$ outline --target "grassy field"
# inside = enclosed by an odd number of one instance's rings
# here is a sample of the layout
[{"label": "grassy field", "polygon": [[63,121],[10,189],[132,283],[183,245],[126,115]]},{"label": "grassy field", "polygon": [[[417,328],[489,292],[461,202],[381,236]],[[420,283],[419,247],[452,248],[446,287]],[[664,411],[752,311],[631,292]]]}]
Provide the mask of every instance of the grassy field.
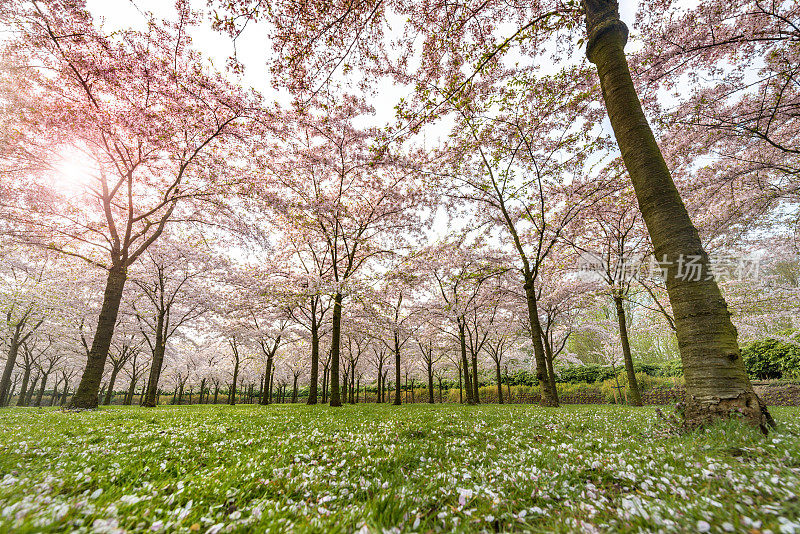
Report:
[{"label": "grassy field", "polygon": [[552,410],[529,406],[350,406],[339,409],[285,405],[267,406],[167,406],[151,410],[117,407],[82,413],[64,413],[43,409],[5,409],[0,412],[0,532],[84,531],[93,532],[245,532],[249,531],[294,532],[577,531],[800,532],[800,408],[772,409],[782,428],[767,438],[733,423],[704,432],[681,437],[667,436],[653,410],[606,406],[573,406]]}]

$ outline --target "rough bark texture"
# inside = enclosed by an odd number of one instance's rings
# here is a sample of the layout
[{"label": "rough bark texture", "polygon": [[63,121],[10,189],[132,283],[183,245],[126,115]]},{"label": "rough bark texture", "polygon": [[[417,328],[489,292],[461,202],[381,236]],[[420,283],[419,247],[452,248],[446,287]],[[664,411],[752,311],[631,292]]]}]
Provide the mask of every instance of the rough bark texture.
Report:
[{"label": "rough bark texture", "polygon": [[87,409],[96,408],[98,404],[98,393],[105,365],[112,339],[127,276],[127,269],[123,266],[113,266],[109,269],[102,307],[86,366],[79,385],[69,404],[70,409]]},{"label": "rough bark texture", "polygon": [[4,406],[9,403],[13,392],[10,387],[11,385],[11,377],[18,354],[19,350],[19,336],[12,336],[9,342],[10,343],[3,374],[0,380],[0,406]]},{"label": "rough bark texture", "polygon": [[334,298],[333,312],[332,317],[331,352],[330,379],[331,394],[330,397],[330,406],[335,407],[339,407],[343,405],[340,397],[339,363],[341,328],[342,302],[343,297],[341,293],[337,293]]},{"label": "rough bark texture", "polygon": [[431,404],[435,404],[434,393],[432,362],[430,357],[427,362],[428,387],[428,402]]},{"label": "rough bark texture", "polygon": [[[737,415],[765,430],[774,423],[765,406],[755,393],[745,371],[737,341],[737,332],[731,322],[727,306],[708,267],[709,260],[668,169],[644,114],[633,84],[624,51],[627,38],[627,27],[619,19],[617,2],[613,0],[583,0],[587,24],[587,57],[596,65],[608,114],[654,248],[655,257],[666,267],[666,285],[674,315],[676,332],[683,365],[686,387],[684,415],[686,428],[696,428],[716,419]],[[679,277],[678,262],[689,258],[696,259],[699,275]]]},{"label": "rough bark texture", "polygon": [[629,404],[636,406],[642,406],[641,396],[635,374],[627,331],[627,320],[623,305],[623,300],[621,296],[615,296],[614,298],[620,333],[620,339],[623,351],[624,361],[629,387]]}]

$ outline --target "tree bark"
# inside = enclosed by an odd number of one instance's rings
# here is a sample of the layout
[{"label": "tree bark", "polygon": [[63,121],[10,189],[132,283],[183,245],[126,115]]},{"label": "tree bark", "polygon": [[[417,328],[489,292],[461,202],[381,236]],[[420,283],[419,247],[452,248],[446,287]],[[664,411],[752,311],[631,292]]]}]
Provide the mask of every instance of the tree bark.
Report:
[{"label": "tree bark", "polygon": [[480,402],[479,388],[478,371],[478,365],[477,354],[472,354],[472,372],[473,394],[473,400],[475,404],[479,404]]},{"label": "tree bark", "polygon": [[459,322],[459,335],[462,363],[464,388],[467,404],[471,405],[474,404],[473,395],[468,362],[465,335],[465,329],[460,320]]},{"label": "tree bark", "polygon": [[[19,350],[19,337],[16,333],[10,340],[9,348],[3,374],[0,380],[0,406],[4,406],[10,403],[11,397],[13,393],[10,388],[11,384],[11,377],[18,354]],[[29,377],[30,372],[28,369],[27,373]]]},{"label": "tree bark", "polygon": [[547,337],[547,334],[543,333],[543,344],[545,351],[548,375],[548,380],[554,399],[557,404],[559,403],[558,391],[556,385],[554,366],[554,357],[551,345]]},{"label": "tree bark", "polygon": [[[28,388],[30,377],[30,373],[31,371],[30,366],[26,366],[24,371],[23,376],[20,393],[16,404],[18,407],[25,406],[25,399]],[[9,401],[12,395],[9,395]],[[13,394],[13,390],[11,393]]]},{"label": "tree bark", "polygon": [[432,353],[431,358],[427,361],[428,387],[428,400],[429,404],[435,404],[434,393],[433,373],[432,366]]},{"label": "tree bark", "polygon": [[311,311],[311,361],[309,390],[308,405],[313,405],[317,404],[318,390],[319,358],[319,337],[318,326],[316,316],[316,305],[312,296]]},{"label": "tree bark", "polygon": [[400,360],[401,362],[400,353],[399,335],[395,330],[394,334],[395,354],[395,394],[394,405],[402,405],[400,390],[401,378]]},{"label": "tree bark", "polygon": [[108,353],[111,343],[127,276],[127,268],[122,265],[112,265],[108,272],[102,307],[86,366],[84,370],[78,387],[69,404],[71,409],[89,409],[96,408],[98,404],[98,394]]},{"label": "tree bark", "polygon": [[103,405],[109,405],[111,401],[113,394],[113,390],[115,383],[119,370],[117,367],[113,367],[105,397],[103,401]]},{"label": "tree bark", "polygon": [[141,406],[148,407],[155,407],[158,403],[158,383],[163,365],[165,353],[166,338],[165,333],[165,312],[162,311],[158,313],[156,321],[155,338],[153,348],[153,357],[151,365],[146,394]]},{"label": "tree bark", "polygon": [[34,403],[34,406],[39,407],[41,406],[43,398],[48,377],[48,373],[45,373],[42,378],[42,382],[41,382],[38,394]]},{"label": "tree bark", "polygon": [[336,292],[334,299],[332,322],[331,347],[330,382],[331,395],[330,398],[330,406],[339,408],[342,404],[340,397],[339,361],[342,307],[343,294]]},{"label": "tree bark", "polygon": [[501,369],[499,360],[496,364],[496,378],[497,382],[498,400],[498,404],[504,404],[502,386]]},{"label": "tree bark", "polygon": [[[31,405],[32,399],[38,382],[42,375],[37,374],[28,390],[24,396],[25,400],[23,406],[27,406]],[[20,395],[21,399],[24,395]]]},{"label": "tree bark", "polygon": [[633,364],[629,341],[628,337],[626,316],[623,305],[623,300],[621,296],[615,295],[614,299],[620,334],[620,339],[622,347],[624,359],[624,364],[628,380],[630,395],[628,400],[631,405],[638,406],[642,406],[642,402]]},{"label": "tree bark", "polygon": [[[587,58],[596,65],[608,114],[658,261],[666,271],[666,286],[672,308],[686,385],[684,416],[687,429],[703,426],[719,418],[729,418],[735,413],[765,431],[776,425],[765,405],[755,393],[746,373],[737,341],[737,332],[731,321],[727,306],[709,267],[709,260],[665,162],[644,114],[630,74],[624,50],[628,34],[626,25],[620,20],[616,0],[583,0],[587,25]],[[679,276],[679,268],[688,258],[698,266],[697,276]]]},{"label": "tree bark", "polygon": [[533,346],[536,365],[536,376],[540,387],[541,395],[541,399],[540,404],[543,406],[554,407],[558,406],[554,390],[552,390],[548,375],[546,356],[544,350],[542,339],[542,330],[538,313],[538,304],[533,280],[531,279],[525,281],[524,287],[526,295],[527,306],[531,331],[531,339]]}]

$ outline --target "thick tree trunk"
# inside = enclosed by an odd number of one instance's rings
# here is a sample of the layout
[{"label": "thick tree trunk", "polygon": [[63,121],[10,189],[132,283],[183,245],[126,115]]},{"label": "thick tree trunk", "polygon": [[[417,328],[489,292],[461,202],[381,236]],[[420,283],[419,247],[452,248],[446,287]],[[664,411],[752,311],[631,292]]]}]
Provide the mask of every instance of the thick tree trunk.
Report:
[{"label": "thick tree trunk", "polygon": [[[11,386],[11,377],[18,354],[19,350],[19,335],[15,335],[10,339],[9,349],[7,353],[7,357],[2,377],[0,380],[0,406],[5,406],[10,403],[11,397],[13,393]],[[27,376],[31,372],[27,369]]]},{"label": "thick tree trunk", "polygon": [[[735,414],[765,430],[775,424],[766,407],[755,393],[746,373],[737,341],[737,332],[731,321],[727,306],[709,267],[709,260],[668,169],[641,107],[629,70],[624,50],[627,39],[627,27],[620,21],[616,0],[584,0],[587,25],[587,58],[596,65],[608,114],[653,245],[655,257],[666,271],[666,286],[673,312],[686,385],[684,412],[686,427],[696,428],[719,418],[728,418]],[[690,273],[680,272],[685,261],[690,261],[698,268]]]},{"label": "thick tree trunk", "polygon": [[531,331],[531,339],[533,346],[536,365],[536,376],[539,383],[541,394],[541,399],[540,403],[542,406],[557,407],[558,403],[556,399],[555,392],[551,387],[548,374],[546,357],[542,341],[542,330],[538,314],[538,305],[533,280],[526,280],[524,286],[526,297],[529,320]]},{"label": "thick tree trunk", "polygon": [[216,405],[218,400],[219,386],[220,385],[215,385],[214,396],[213,400],[213,404]]},{"label": "thick tree trunk", "polygon": [[87,409],[96,408],[98,404],[98,393],[108,353],[111,343],[127,276],[127,269],[123,266],[116,265],[109,269],[103,302],[97,326],[85,369],[78,387],[70,402],[69,407],[73,409]]},{"label": "thick tree trunk", "polygon": [[401,371],[400,367],[401,363],[400,352],[399,335],[396,331],[394,334],[395,354],[395,398],[393,404],[396,405],[402,405],[400,389],[401,379]]},{"label": "thick tree trunk", "polygon": [[633,364],[628,336],[627,327],[626,316],[623,305],[623,300],[621,296],[615,295],[614,299],[620,334],[620,339],[622,347],[625,367],[629,385],[629,403],[634,406],[642,406],[642,402]]},{"label": "thick tree trunk", "polygon": [[103,405],[109,405],[111,401],[113,394],[115,382],[120,368],[113,367],[105,397],[103,401]]},{"label": "thick tree trunk", "polygon": [[502,387],[501,368],[499,362],[496,362],[496,377],[497,383],[498,401],[499,405],[504,403]]},{"label": "thick tree trunk", "polygon": [[330,377],[331,394],[330,401],[330,406],[335,407],[340,407],[342,403],[340,398],[339,361],[341,326],[342,306],[342,301],[343,297],[341,293],[336,293],[334,299],[332,319],[331,350]]}]

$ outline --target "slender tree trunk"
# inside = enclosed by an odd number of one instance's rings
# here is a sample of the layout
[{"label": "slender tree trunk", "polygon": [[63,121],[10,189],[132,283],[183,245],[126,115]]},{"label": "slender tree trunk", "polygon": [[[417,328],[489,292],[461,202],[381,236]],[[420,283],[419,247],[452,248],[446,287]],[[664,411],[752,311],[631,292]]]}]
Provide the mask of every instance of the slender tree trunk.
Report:
[{"label": "slender tree trunk", "polygon": [[113,367],[105,397],[103,401],[103,405],[109,405],[111,401],[113,395],[113,391],[115,383],[119,370],[117,367]]},{"label": "slender tree trunk", "polygon": [[96,408],[98,404],[98,393],[108,353],[111,343],[127,276],[127,270],[125,266],[115,265],[109,269],[103,302],[97,326],[88,358],[80,383],[70,402],[70,408],[79,409],[87,409]]},{"label": "slender tree trunk", "polygon": [[458,365],[458,373],[459,395],[459,403],[463,404],[464,400],[463,398],[462,379],[462,370],[461,365]]},{"label": "slender tree trunk", "polygon": [[376,403],[383,403],[383,395],[382,366],[382,362],[380,362],[378,367],[377,380]]},{"label": "slender tree trunk", "polygon": [[65,382],[64,389],[62,393],[62,397],[60,401],[60,406],[65,406],[65,405],[70,394],[69,391],[69,384]]},{"label": "slender tree trunk", "polygon": [[623,349],[624,363],[629,385],[630,396],[628,400],[631,405],[638,406],[642,406],[642,402],[640,392],[635,374],[628,336],[626,316],[623,305],[623,300],[621,296],[615,295],[614,299],[619,327],[621,344]]},{"label": "slender tree trunk", "polygon": [[239,371],[239,363],[238,359],[235,359],[233,378],[231,387],[232,389],[229,399],[229,404],[233,406],[236,402],[237,383]]},{"label": "slender tree trunk", "polygon": [[434,393],[433,376],[432,361],[432,357],[427,360],[428,388],[428,400],[429,404],[435,404]]},{"label": "slender tree trunk", "polygon": [[295,375],[294,378],[293,383],[292,398],[291,402],[296,404],[297,399],[298,389],[297,385],[298,381],[298,375]]},{"label": "slender tree trunk", "polygon": [[153,349],[153,357],[151,365],[146,394],[141,406],[150,407],[155,407],[158,403],[158,384],[163,365],[166,341],[165,336],[165,312],[159,312],[156,320],[155,337]]},{"label": "slender tree trunk", "polygon": [[347,396],[348,378],[348,374],[349,373],[345,372],[343,378],[343,382],[341,386],[341,399],[345,404],[347,401]]},{"label": "slender tree trunk", "polygon": [[438,380],[439,398],[439,402],[440,404],[443,403],[443,391],[442,380],[440,377]]},{"label": "slender tree trunk", "polygon": [[556,384],[554,366],[554,358],[551,345],[544,332],[542,337],[545,353],[548,375],[548,380],[555,402],[559,403],[558,391]]},{"label": "slender tree trunk", "polygon": [[476,405],[480,403],[479,389],[478,370],[477,354],[472,354],[472,371],[473,393],[473,400]]},{"label": "slender tree trunk", "polygon": [[49,406],[56,406],[57,400],[59,398],[59,394],[58,387],[60,385],[60,381],[57,381],[53,389],[52,394],[50,400]]},{"label": "slender tree trunk", "polygon": [[[584,0],[587,25],[587,58],[596,65],[608,114],[653,245],[655,257],[666,271],[666,286],[672,308],[686,385],[684,412],[686,427],[696,428],[719,418],[727,418],[737,414],[765,431],[775,424],[766,407],[754,391],[746,373],[737,341],[737,332],[731,321],[727,306],[709,267],[709,259],[672,178],[644,114],[631,77],[624,51],[628,33],[625,25],[619,18],[617,0]],[[679,272],[682,262],[692,260],[700,268],[689,276]]]},{"label": "slender tree trunk", "polygon": [[48,377],[48,373],[45,373],[42,378],[42,382],[41,382],[38,394],[34,403],[34,406],[39,407],[42,405],[42,401],[44,394],[47,381]]},{"label": "slender tree trunk", "polygon": [[401,362],[400,353],[399,335],[396,331],[394,334],[395,354],[395,394],[394,405],[402,405],[400,390],[401,378],[400,360]]},{"label": "slender tree trunk", "polygon": [[498,404],[504,404],[502,385],[501,370],[500,362],[496,360],[496,378],[497,382],[498,400]]},{"label": "slender tree trunk", "polygon": [[310,372],[309,395],[307,404],[312,405],[317,404],[318,390],[319,356],[319,335],[316,314],[316,306],[312,298],[311,315],[311,365]]},{"label": "slender tree trunk", "polygon": [[464,326],[463,326],[459,320],[459,335],[462,363],[464,388],[467,404],[471,405],[474,404],[473,394],[468,361]]},{"label": "slender tree trunk", "polygon": [[[24,396],[26,402],[24,402],[23,406],[30,406],[32,402],[34,391],[35,393],[36,386],[41,376],[40,374],[37,374],[28,390]],[[22,398],[23,396],[19,396]]]},{"label": "slender tree trunk", "polygon": [[135,392],[136,384],[137,380],[135,375],[132,371],[131,380],[128,389],[125,401],[125,405],[132,405]]},{"label": "slender tree trunk", "polygon": [[342,403],[340,398],[339,361],[342,307],[343,294],[336,292],[334,299],[332,319],[330,378],[331,391],[330,406],[335,407],[340,407]]},{"label": "slender tree trunk", "polygon": [[541,399],[540,403],[542,406],[557,407],[558,403],[555,396],[555,391],[551,389],[551,385],[548,376],[547,361],[542,341],[542,330],[538,314],[538,306],[533,279],[527,279],[524,285],[526,296],[527,306],[531,331],[531,339],[533,346],[536,365],[536,375],[539,383],[541,394]]},{"label": "slender tree trunk", "polygon": [[[24,371],[23,376],[20,393],[16,404],[18,407],[25,406],[25,399],[28,388],[31,368],[27,365]],[[9,401],[13,393],[13,388],[10,395],[9,393]]]}]

